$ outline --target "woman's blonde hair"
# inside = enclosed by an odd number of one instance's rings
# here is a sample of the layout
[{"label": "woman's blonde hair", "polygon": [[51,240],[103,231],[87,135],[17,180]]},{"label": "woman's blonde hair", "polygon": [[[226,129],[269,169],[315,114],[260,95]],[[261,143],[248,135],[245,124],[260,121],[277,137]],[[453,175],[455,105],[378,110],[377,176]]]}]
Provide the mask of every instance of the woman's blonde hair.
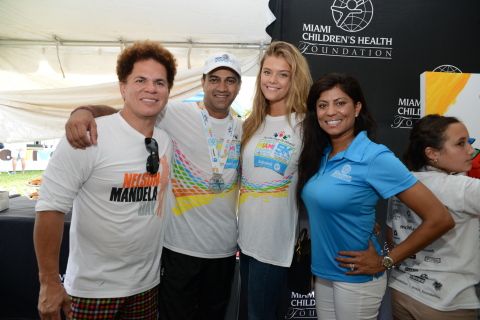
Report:
[{"label": "woman's blonde hair", "polygon": [[290,119],[290,115],[295,112],[297,122],[301,120],[306,111],[306,102],[308,94],[312,81],[308,64],[306,60],[295,46],[285,42],[279,41],[271,43],[266,50],[261,62],[259,71],[256,80],[255,92],[252,111],[248,118],[243,122],[242,147],[242,151],[248,142],[264,122],[266,117],[270,110],[269,102],[262,93],[261,86],[261,77],[263,70],[263,64],[268,57],[283,57],[291,67],[291,71],[290,86],[285,97],[285,106],[286,104],[285,116],[290,126],[292,126]]}]

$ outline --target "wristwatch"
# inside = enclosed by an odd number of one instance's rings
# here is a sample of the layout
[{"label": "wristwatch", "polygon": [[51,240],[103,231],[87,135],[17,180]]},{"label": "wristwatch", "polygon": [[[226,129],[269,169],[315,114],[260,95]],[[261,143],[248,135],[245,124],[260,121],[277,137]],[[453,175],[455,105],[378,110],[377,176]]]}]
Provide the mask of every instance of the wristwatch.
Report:
[{"label": "wristwatch", "polygon": [[388,269],[390,269],[394,264],[394,263],[393,259],[388,256],[384,256],[382,259],[382,265]]}]

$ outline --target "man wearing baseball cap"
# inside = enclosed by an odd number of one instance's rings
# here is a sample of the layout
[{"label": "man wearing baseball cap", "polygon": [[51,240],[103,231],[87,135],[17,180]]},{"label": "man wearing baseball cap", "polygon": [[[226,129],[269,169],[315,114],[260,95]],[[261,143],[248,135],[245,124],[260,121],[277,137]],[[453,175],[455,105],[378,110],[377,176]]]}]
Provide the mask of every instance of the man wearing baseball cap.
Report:
[{"label": "man wearing baseball cap", "polygon": [[[224,320],[228,305],[235,267],[237,246],[236,205],[238,194],[240,146],[242,127],[241,121],[230,114],[230,107],[239,92],[241,85],[241,69],[239,61],[235,56],[225,52],[211,54],[205,61],[203,76],[201,80],[204,93],[204,101],[186,103],[170,102],[157,119],[157,125],[171,135],[174,145],[174,157],[172,163],[171,188],[165,195],[167,219],[165,229],[164,249],[162,253],[162,274],[159,289],[159,303],[160,319],[165,320],[199,319]],[[73,147],[82,148],[96,143],[96,127],[91,113],[87,110],[77,110],[66,124],[67,137]],[[92,106],[93,112],[96,116],[118,111],[104,106]],[[87,136],[86,131],[90,126],[92,140]]]}]

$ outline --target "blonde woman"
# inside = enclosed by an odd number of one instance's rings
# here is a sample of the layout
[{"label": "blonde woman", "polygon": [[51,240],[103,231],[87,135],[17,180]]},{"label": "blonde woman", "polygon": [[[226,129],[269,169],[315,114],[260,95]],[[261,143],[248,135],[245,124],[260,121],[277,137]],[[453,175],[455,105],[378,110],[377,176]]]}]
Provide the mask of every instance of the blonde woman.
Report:
[{"label": "blonde woman", "polygon": [[249,320],[266,320],[275,319],[275,312],[279,295],[285,281],[292,259],[298,215],[295,198],[298,158],[301,147],[300,129],[299,124],[303,119],[306,109],[306,99],[312,82],[307,61],[293,45],[283,42],[273,42],[267,49],[261,63],[261,67],[257,76],[252,114],[243,123],[242,152],[242,177],[238,217],[239,221],[239,234],[238,243],[241,250],[240,266],[242,290],[247,294]]}]

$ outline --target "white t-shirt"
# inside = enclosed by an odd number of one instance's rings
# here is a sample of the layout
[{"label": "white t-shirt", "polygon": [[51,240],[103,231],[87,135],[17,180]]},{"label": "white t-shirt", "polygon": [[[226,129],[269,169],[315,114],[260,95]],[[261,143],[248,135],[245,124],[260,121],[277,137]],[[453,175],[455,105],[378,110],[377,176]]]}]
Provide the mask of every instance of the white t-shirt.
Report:
[{"label": "white t-shirt", "polygon": [[[209,182],[212,176],[212,165],[206,136],[199,104],[195,103],[182,103],[170,102],[160,116],[157,122],[172,138],[174,143],[174,154],[172,178],[173,187],[166,195],[168,221],[165,233],[164,246],[172,251],[191,256],[202,258],[221,258],[234,255],[237,250],[237,230],[236,205],[238,197],[239,161],[242,124],[240,119],[233,117],[234,127],[232,139],[223,173],[225,188],[223,192],[216,194],[209,190]],[[230,117],[223,119],[210,118],[217,144],[222,144]]]},{"label": "white t-shirt", "polygon": [[160,260],[162,248],[164,219],[160,203],[167,187],[173,149],[170,137],[162,130],[155,127],[153,137],[157,142],[159,147],[160,167],[155,175],[146,174],[146,160],[150,154],[146,149],[144,141],[145,136],[134,129],[118,114],[97,119],[98,131],[98,145],[84,150],[76,150],[71,147],[65,137],[60,141],[43,175],[43,181],[36,207],[36,212],[53,210],[66,213],[73,207],[70,231],[70,249],[64,286],[68,294],[78,297],[95,298],[123,297],[137,294],[155,287],[159,282]]},{"label": "white t-shirt", "polygon": [[298,212],[295,200],[295,191],[298,178],[297,173],[299,153],[301,149],[300,126],[296,125],[295,114],[291,114],[291,122],[295,130],[289,125],[284,116],[278,117],[266,116],[265,126],[261,126],[245,147],[242,157],[242,180],[240,194],[238,218],[239,222],[239,234],[238,243],[243,253],[265,263],[286,267],[290,267],[292,261],[298,216]]},{"label": "white t-shirt", "polygon": [[[448,209],[455,221],[456,226],[434,242],[419,252],[395,266],[392,271],[389,283],[390,287],[410,296],[424,304],[441,311],[451,311],[459,309],[475,309],[480,307],[478,299],[475,293],[474,285],[480,281],[480,253],[479,230],[480,202],[480,180],[460,175],[449,175],[443,172],[435,171],[413,172],[416,177],[432,191]],[[398,198],[394,197],[389,200],[387,223],[392,229],[394,245],[398,245],[421,224],[422,219],[401,202]]]}]

